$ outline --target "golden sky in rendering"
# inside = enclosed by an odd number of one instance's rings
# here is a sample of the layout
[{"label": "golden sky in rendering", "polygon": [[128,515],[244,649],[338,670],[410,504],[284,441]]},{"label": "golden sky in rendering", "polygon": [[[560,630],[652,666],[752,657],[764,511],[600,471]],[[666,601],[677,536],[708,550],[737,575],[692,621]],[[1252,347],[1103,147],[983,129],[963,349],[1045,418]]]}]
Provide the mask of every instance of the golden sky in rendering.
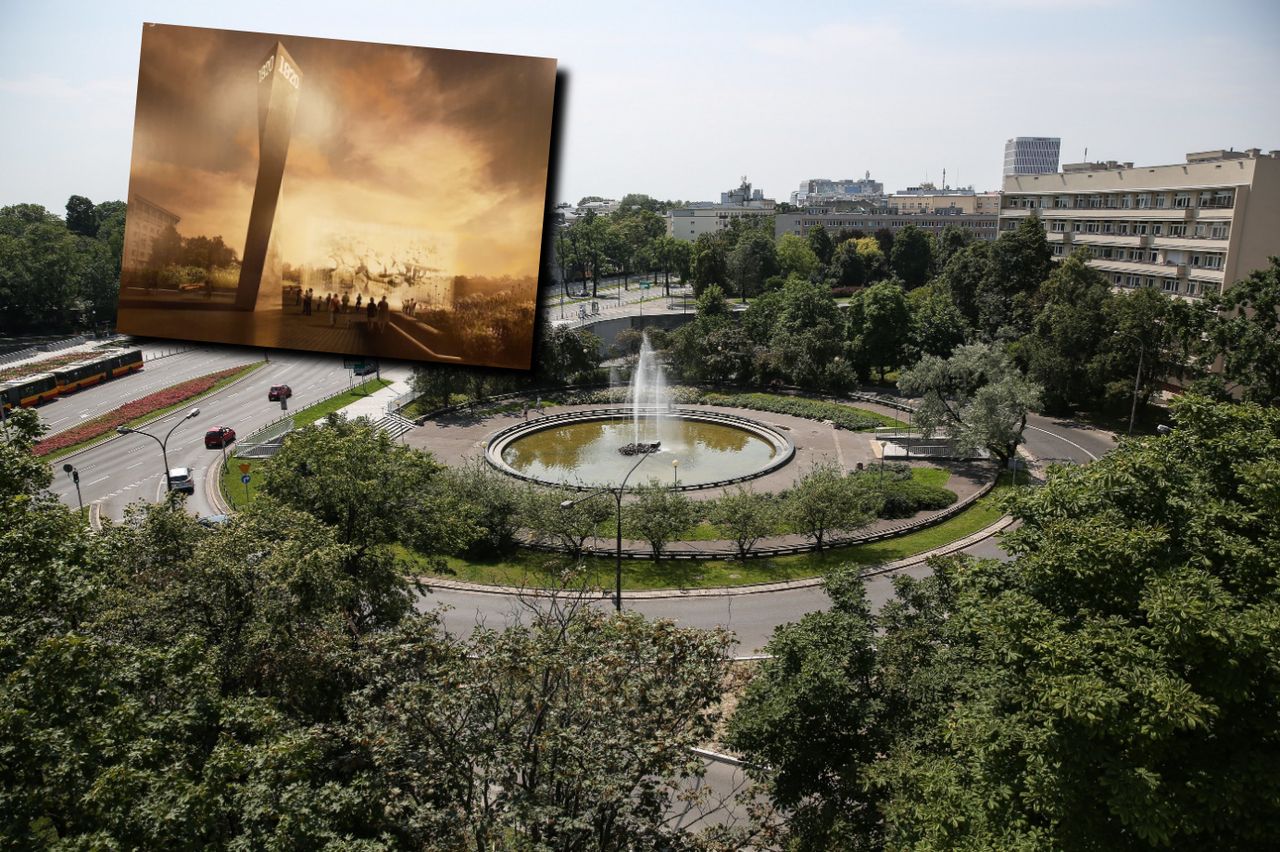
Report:
[{"label": "golden sky in rendering", "polygon": [[182,216],[178,229],[184,237],[218,235],[240,255],[243,250],[258,161],[257,70],[278,39],[295,60],[303,80],[273,235],[284,262],[325,266],[335,239],[354,241],[379,258],[402,256],[410,244],[430,248],[431,266],[447,274],[536,277],[540,250],[555,83],[555,60],[149,24],[143,34],[130,190]]}]

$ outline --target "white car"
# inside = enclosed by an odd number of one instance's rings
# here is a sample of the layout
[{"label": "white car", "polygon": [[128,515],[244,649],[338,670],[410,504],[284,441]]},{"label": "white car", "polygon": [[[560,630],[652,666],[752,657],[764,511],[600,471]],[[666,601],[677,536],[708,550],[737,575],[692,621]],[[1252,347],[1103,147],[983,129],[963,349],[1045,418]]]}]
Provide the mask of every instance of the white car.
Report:
[{"label": "white car", "polygon": [[194,480],[190,468],[182,467],[170,469],[168,474],[169,482],[169,489],[173,491],[180,491],[193,495],[195,488]]}]

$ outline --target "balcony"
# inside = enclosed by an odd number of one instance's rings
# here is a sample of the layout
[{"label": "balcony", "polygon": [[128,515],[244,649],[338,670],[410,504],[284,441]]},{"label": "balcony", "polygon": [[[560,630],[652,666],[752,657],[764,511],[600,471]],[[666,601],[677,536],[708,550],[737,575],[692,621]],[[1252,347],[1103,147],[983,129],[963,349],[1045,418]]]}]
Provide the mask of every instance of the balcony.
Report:
[{"label": "balcony", "polygon": [[1178,264],[1158,263],[1119,260],[1115,259],[1089,258],[1088,266],[1107,272],[1158,277],[1183,277],[1184,266]]},{"label": "balcony", "polygon": [[1195,251],[1220,251],[1225,253],[1228,249],[1229,239],[1216,239],[1188,236],[1175,237],[1165,236],[1157,236],[1152,238],[1151,245],[1155,248],[1160,248]]},{"label": "balcony", "polygon": [[1224,270],[1220,269],[1211,269],[1203,267],[1189,267],[1186,268],[1186,277],[1191,280],[1203,282],[1208,282],[1220,285],[1224,282],[1225,278]]},{"label": "balcony", "polygon": [[1091,245],[1134,247],[1145,247],[1150,245],[1151,236],[1145,235],[1123,235],[1094,233],[1074,232],[1073,236],[1074,242],[1078,244]]}]

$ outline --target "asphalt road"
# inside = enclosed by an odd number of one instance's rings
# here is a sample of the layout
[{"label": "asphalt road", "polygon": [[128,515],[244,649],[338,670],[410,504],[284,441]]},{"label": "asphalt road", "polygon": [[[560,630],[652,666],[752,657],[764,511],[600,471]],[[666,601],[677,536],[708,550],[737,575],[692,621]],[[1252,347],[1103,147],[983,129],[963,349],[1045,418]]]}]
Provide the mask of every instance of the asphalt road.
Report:
[{"label": "asphalt road", "polygon": [[[294,412],[350,385],[352,376],[338,356],[272,351],[269,363],[240,381],[171,414],[146,429],[161,438],[193,407],[200,407],[200,415],[177,426],[166,448],[170,467],[191,467],[197,491],[187,499],[188,511],[201,516],[215,513],[204,491],[204,478],[211,465],[221,465],[221,451],[204,449],[204,431],[218,425],[230,426],[243,437],[282,415],[279,404],[267,400],[268,388],[275,384],[289,384],[295,393],[288,403]],[[60,470],[63,462],[73,463],[80,473],[82,498],[86,507],[97,503],[103,517],[121,518],[128,503],[138,500],[155,502],[164,495],[165,473],[160,446],[150,438],[128,434],[54,462],[55,476],[52,489],[67,505],[76,506],[76,491],[69,477]],[[183,374],[195,369],[194,375],[262,359],[261,351],[245,349],[202,350],[149,362],[141,373],[97,389],[112,394],[110,409],[148,392],[150,384],[166,387],[182,380]],[[62,401],[80,405],[81,394]],[[129,384],[145,376],[146,383]]]},{"label": "asphalt road", "polygon": [[[36,409],[49,434],[66,430],[85,420],[107,413],[127,401],[137,399],[184,381],[244,363],[263,359],[259,351],[231,348],[200,348],[146,361],[142,370],[52,401]],[[172,343],[163,347],[149,344],[140,347],[148,359],[158,352],[172,348]]]}]

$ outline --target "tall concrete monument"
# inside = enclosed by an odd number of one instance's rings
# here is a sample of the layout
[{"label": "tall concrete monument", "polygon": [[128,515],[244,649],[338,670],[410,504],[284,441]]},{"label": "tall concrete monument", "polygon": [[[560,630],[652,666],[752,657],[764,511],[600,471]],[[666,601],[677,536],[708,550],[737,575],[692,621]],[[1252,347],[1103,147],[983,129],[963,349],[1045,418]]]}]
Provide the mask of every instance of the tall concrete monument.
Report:
[{"label": "tall concrete monument", "polygon": [[278,42],[258,69],[259,163],[235,301],[236,310],[281,307],[281,288],[279,269],[268,269],[268,253],[299,96],[302,74],[282,43]]}]

